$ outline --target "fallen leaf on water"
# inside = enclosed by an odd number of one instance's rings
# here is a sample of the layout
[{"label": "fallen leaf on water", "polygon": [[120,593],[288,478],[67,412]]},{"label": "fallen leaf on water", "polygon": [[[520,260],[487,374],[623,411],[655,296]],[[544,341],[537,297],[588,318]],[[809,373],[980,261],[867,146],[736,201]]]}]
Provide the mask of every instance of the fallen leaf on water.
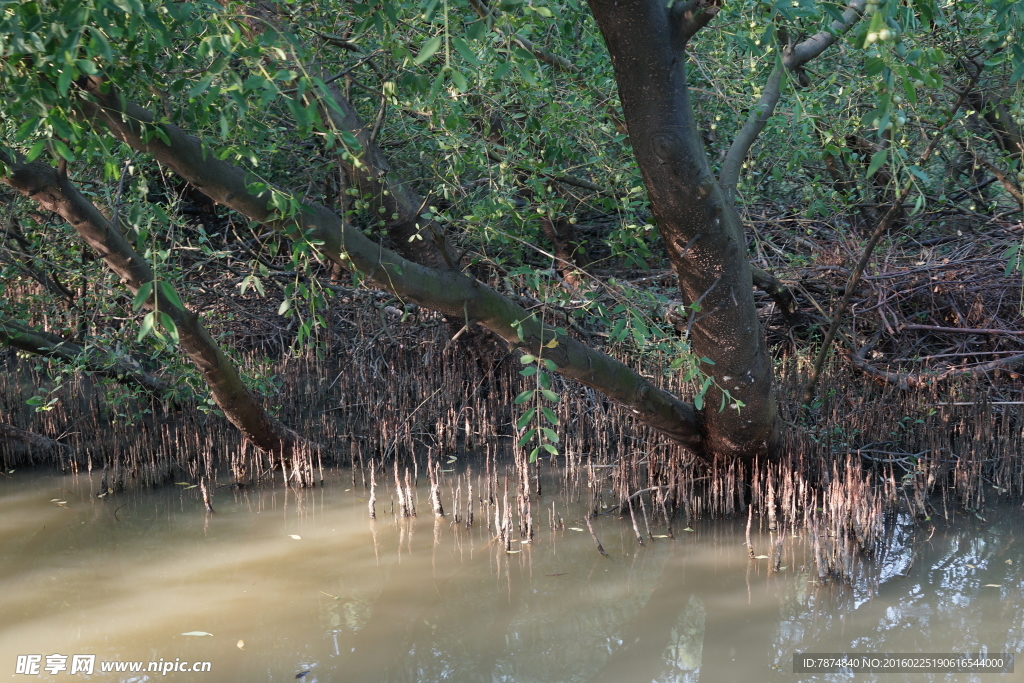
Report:
[{"label": "fallen leaf on water", "polygon": [[968,568],[973,569],[977,568],[976,567],[975,565],[969,564],[964,565]]},{"label": "fallen leaf on water", "polygon": [[181,486],[188,486],[191,484],[188,482],[177,482],[176,485]]},{"label": "fallen leaf on water", "polygon": [[186,636],[212,636],[212,634],[207,632],[199,631],[193,631],[189,632],[182,633],[179,635]]},{"label": "fallen leaf on water", "polygon": [[683,531],[687,532],[691,532],[695,531],[691,528],[687,527],[688,528],[684,528]]},{"label": "fallen leaf on water", "polygon": [[511,554],[519,553],[522,551],[520,550],[507,550],[506,553]]},{"label": "fallen leaf on water", "polygon": [[189,485],[182,489],[183,491],[192,489],[198,487],[198,485],[192,484],[193,485]]},{"label": "fallen leaf on water", "polygon": [[769,556],[765,555],[758,555],[753,557],[755,558],[753,559],[769,559]]},{"label": "fallen leaf on water", "polygon": [[321,591],[319,592],[323,594],[333,598],[335,600],[341,600],[340,596],[337,596]]},{"label": "fallen leaf on water", "polygon": [[244,649],[244,641],[242,640],[238,640],[236,644],[239,649]]},{"label": "fallen leaf on water", "polygon": [[1012,559],[1008,559],[1004,561],[1007,565],[1011,565],[1013,564],[1013,560]]},{"label": "fallen leaf on water", "polygon": [[578,531],[582,532],[583,530],[582,528],[574,527],[569,527],[569,530]]},{"label": "fallen leaf on water", "polygon": [[302,536],[293,534],[289,537],[295,540],[301,540],[301,537]]},{"label": "fallen leaf on water", "polygon": [[986,584],[982,586],[985,587],[1002,587],[1002,585],[1000,584]]},{"label": "fallen leaf on water", "polygon": [[667,535],[654,535],[653,538],[669,538],[669,536]]}]

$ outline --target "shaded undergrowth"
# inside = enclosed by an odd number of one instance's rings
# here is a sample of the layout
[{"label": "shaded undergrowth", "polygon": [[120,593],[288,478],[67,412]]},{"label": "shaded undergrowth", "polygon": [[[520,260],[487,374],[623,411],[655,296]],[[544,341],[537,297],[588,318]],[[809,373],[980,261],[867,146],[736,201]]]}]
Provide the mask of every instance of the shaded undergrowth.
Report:
[{"label": "shaded undergrowth", "polygon": [[[560,456],[531,463],[516,445],[519,410],[514,401],[526,382],[512,353],[486,353],[474,359],[450,339],[446,328],[428,320],[385,323],[372,306],[337,335],[325,357],[282,360],[275,369],[281,383],[266,397],[284,422],[307,436],[315,446],[289,462],[277,461],[247,445],[221,416],[190,403],[168,411],[138,399],[115,401],[119,389],[79,377],[56,390],[50,410],[33,411],[25,403],[48,379],[28,361],[7,357],[8,372],[0,374],[0,410],[14,426],[57,438],[68,447],[47,451],[0,441],[4,470],[51,464],[67,471],[104,472],[97,496],[132,487],[183,481],[202,486],[215,506],[217,487],[255,485],[277,479],[293,486],[320,485],[325,467],[351,466],[353,484],[397,493],[401,514],[416,514],[415,497],[403,501],[402,492],[414,490],[417,479],[430,479],[434,492],[419,514],[447,513],[460,523],[487,524],[507,544],[514,535],[530,536],[534,523],[560,524],[540,490],[541,474],[556,474],[562,494],[588,501],[593,514],[620,514],[632,525],[639,544],[657,528],[699,519],[738,516],[777,533],[776,559],[792,532],[808,531],[820,577],[854,577],[861,557],[883,551],[889,523],[898,511],[922,519],[980,510],[999,499],[1024,497],[1024,426],[1022,389],[970,375],[906,391],[894,383],[880,383],[839,361],[829,367],[821,383],[819,404],[809,411],[796,404],[808,360],[788,354],[778,361],[784,444],[779,459],[771,463],[703,462],[663,438],[594,391],[555,378]],[[661,377],[665,387],[685,397],[693,391],[674,374]]]}]

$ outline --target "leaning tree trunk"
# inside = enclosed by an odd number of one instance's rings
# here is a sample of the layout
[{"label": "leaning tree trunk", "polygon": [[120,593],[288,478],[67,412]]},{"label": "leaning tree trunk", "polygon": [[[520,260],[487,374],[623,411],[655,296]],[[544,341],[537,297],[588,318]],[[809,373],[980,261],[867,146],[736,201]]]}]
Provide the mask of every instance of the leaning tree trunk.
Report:
[{"label": "leaning tree trunk", "polygon": [[121,232],[70,181],[66,175],[39,162],[21,163],[0,151],[0,162],[11,170],[6,176],[0,170],[0,180],[65,219],[76,231],[105,261],[110,269],[119,276],[136,295],[144,285],[149,285],[150,293],[145,302],[146,308],[168,314],[177,328],[181,347],[202,374],[218,406],[233,425],[258,449],[290,458],[296,447],[305,440],[269,414],[247,387],[232,362],[212,338],[195,313],[169,297],[146,260],[135,251]]},{"label": "leaning tree trunk", "polygon": [[701,411],[704,450],[714,454],[748,458],[772,452],[778,439],[777,412],[771,361],[762,335],[754,303],[745,239],[739,218],[712,173],[691,108],[686,81],[686,42],[718,12],[709,0],[692,0],[666,8],[665,0],[590,0],[590,5],[611,54],[630,139],[648,191],[652,211],[676,273],[684,300],[694,307],[690,336],[693,352],[714,362],[702,368],[716,380]]}]

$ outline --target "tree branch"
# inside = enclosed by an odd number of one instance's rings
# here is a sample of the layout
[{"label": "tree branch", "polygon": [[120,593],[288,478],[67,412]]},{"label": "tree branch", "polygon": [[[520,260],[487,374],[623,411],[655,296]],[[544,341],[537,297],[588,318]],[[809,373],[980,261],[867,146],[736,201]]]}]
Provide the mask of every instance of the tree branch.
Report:
[{"label": "tree branch", "polygon": [[38,162],[28,164],[20,163],[0,150],[0,161],[10,169],[9,175],[0,175],[0,180],[39,203],[42,207],[60,214],[106,262],[109,268],[124,280],[134,294],[147,283],[152,290],[145,303],[148,309],[168,314],[178,331],[181,347],[200,371],[211,390],[214,398],[227,417],[254,445],[262,450],[290,456],[295,446],[303,441],[300,436],[283,425],[265,411],[245,385],[233,364],[201,324],[195,314],[167,295],[167,288],[158,283],[150,266],[131,246],[124,236],[112,226],[105,216],[62,174]]},{"label": "tree branch", "polygon": [[684,2],[676,2],[670,11],[670,20],[676,24],[676,31],[675,38],[678,49],[683,49],[691,38],[702,28],[708,24],[720,10],[719,0],[688,0]]},{"label": "tree branch", "polygon": [[[219,202],[292,238],[318,242],[317,248],[335,263],[355,267],[379,287],[404,299],[450,316],[465,317],[496,333],[517,349],[555,362],[561,374],[593,388],[630,409],[641,420],[696,452],[701,452],[702,438],[695,409],[657,386],[622,363],[551,328],[511,300],[462,272],[436,269],[412,262],[372,241],[359,230],[345,224],[334,212],[318,204],[304,203],[297,215],[285,218],[275,213],[270,203],[272,191],[268,189],[256,194],[247,188],[256,179],[231,163],[216,159],[211,149],[173,124],[157,124],[151,112],[123,101],[110,84],[96,78],[89,81],[89,92],[96,101],[80,100],[78,107],[83,118],[93,125],[102,124],[132,148],[149,154]],[[162,129],[161,137],[151,134],[156,125]]]},{"label": "tree branch", "polygon": [[799,311],[797,302],[791,290],[783,284],[770,273],[750,263],[753,285],[765,292],[774,300],[779,309],[790,324],[795,323],[799,317]]},{"label": "tree branch", "polygon": [[781,97],[783,69],[793,72],[801,82],[807,80],[802,71],[803,66],[818,56],[858,22],[862,16],[866,0],[851,0],[842,20],[833,21],[828,29],[784,50],[780,64],[776,64],[764,88],[758,103],[754,108],[733,142],[722,165],[719,181],[729,200],[733,202],[743,160],[771,117]]},{"label": "tree branch", "polygon": [[443,269],[455,269],[459,267],[457,255],[445,236],[444,228],[434,219],[423,219],[422,215],[430,204],[429,198],[421,197],[393,175],[381,149],[372,138],[372,132],[363,121],[337,85],[329,84],[322,96],[331,99],[338,107],[321,106],[323,114],[337,129],[352,133],[363,147],[357,164],[339,159],[349,180],[358,187],[360,196],[371,195],[371,214],[384,216],[384,227],[394,238],[396,248],[404,257],[422,265]]},{"label": "tree branch", "polygon": [[[520,47],[530,53],[536,58],[558,70],[573,74],[578,74],[578,68],[569,60],[544,49],[518,33],[513,33],[509,38]],[[490,23],[496,18],[496,12],[481,0],[469,0],[469,3],[481,19]]]},{"label": "tree branch", "polygon": [[28,446],[47,450],[52,449],[70,450],[70,446],[36,433],[20,429],[6,424],[0,423],[0,439],[11,441],[20,442]]},{"label": "tree branch", "polygon": [[146,372],[133,361],[122,356],[117,356],[95,346],[84,347],[52,333],[34,330],[22,322],[0,315],[0,343],[31,353],[45,357],[56,358],[69,363],[84,361],[86,369],[96,374],[114,379],[119,382],[136,385],[149,392],[158,394],[167,389],[167,382]]},{"label": "tree branch", "polygon": [[742,164],[754,142],[763,130],[772,115],[781,96],[782,89],[783,65],[777,64],[770,75],[758,103],[750,113],[747,120],[733,141],[722,164],[719,181],[729,201],[735,202],[735,194]]},{"label": "tree branch", "polygon": [[817,57],[848,31],[862,18],[866,0],[851,0],[842,16],[842,20],[833,21],[827,30],[820,32],[785,51],[783,58],[783,64],[790,71],[797,71],[809,62]]}]

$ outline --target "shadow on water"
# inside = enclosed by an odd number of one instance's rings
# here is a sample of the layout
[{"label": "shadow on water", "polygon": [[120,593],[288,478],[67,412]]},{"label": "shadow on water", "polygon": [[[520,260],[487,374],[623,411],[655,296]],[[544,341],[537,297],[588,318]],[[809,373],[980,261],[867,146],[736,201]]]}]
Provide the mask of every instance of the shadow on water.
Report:
[{"label": "shadow on water", "polygon": [[[97,483],[86,478],[25,474],[0,481],[0,664],[13,672],[17,655],[94,653],[99,661],[210,661],[212,674],[169,673],[170,681],[336,681],[510,683],[852,680],[852,674],[793,674],[795,652],[1019,652],[1024,650],[1024,580],[1020,508],[1003,507],[940,529],[895,518],[888,528],[886,551],[864,562],[853,585],[820,582],[806,537],[753,532],[749,558],[743,521],[704,522],[670,530],[661,523],[644,545],[638,545],[629,517],[597,516],[592,523],[608,555],[599,555],[583,519],[587,507],[558,497],[543,497],[554,524],[538,524],[532,543],[512,542],[510,553],[482,520],[472,527],[427,513],[427,489],[414,492],[421,502],[418,518],[395,515],[391,491],[378,490],[377,520],[368,520],[365,489],[349,487],[340,476],[329,486],[308,491],[268,487],[222,495],[213,516],[181,485],[98,498],[89,495]],[[858,674],[856,681],[1021,681],[1021,675]],[[94,680],[143,681],[164,676],[95,672]],[[778,572],[771,572],[771,549],[781,547]],[[38,680],[61,680],[70,674],[43,672]]]}]

